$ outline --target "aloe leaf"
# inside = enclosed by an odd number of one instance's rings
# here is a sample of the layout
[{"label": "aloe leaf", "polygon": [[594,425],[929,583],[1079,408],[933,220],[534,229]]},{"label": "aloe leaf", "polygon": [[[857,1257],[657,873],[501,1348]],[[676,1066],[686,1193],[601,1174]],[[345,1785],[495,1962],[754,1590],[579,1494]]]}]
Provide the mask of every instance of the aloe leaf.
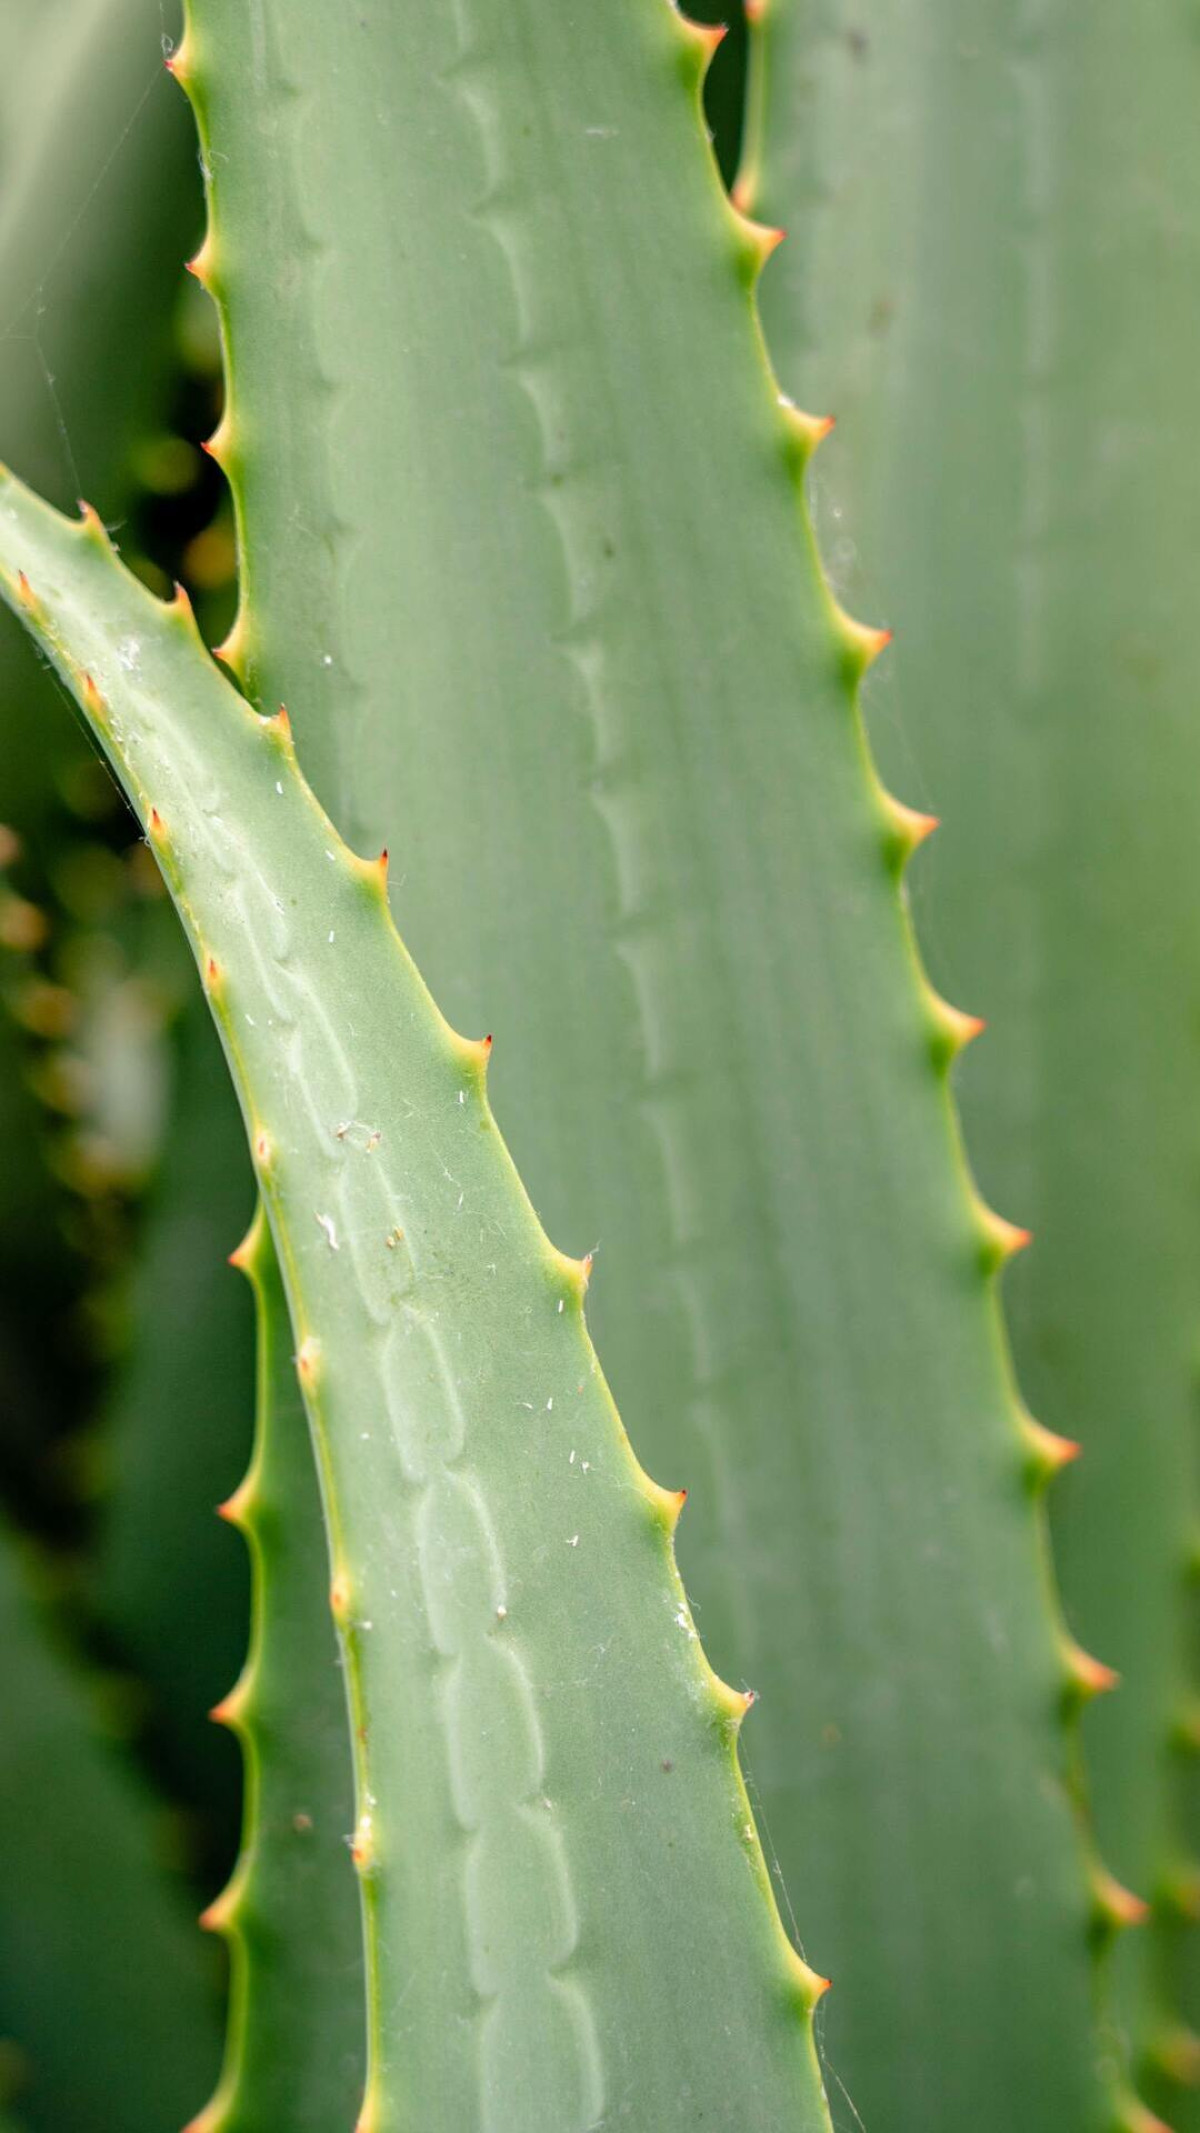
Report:
[{"label": "aloe leaf", "polygon": [[315,1473],[307,1453],[307,1426],[296,1374],[287,1306],[262,1204],[235,1258],[254,1289],[258,1328],[258,1393],[255,1450],[248,1475],[222,1511],[247,1537],[254,1564],[254,1633],[246,1669],[214,1715],[237,1730],[246,1756],[244,1844],[232,1884],[214,1908],[232,1943],[231,2019],[225,2071],[213,2101],[195,2122],[196,2133],[254,2133],[264,2127],[321,2133],[351,2126],[362,2089],[364,2011],[357,1903],[340,1899],[355,1886],[348,1844],[354,1821],[346,1725],[346,1702],[324,1582],[325,1539]]},{"label": "aloe leaf", "polygon": [[[1194,381],[1200,342],[1200,44],[1188,9],[1073,9],[1032,37],[1020,13],[982,1],[856,10],[771,0],[758,30],[761,127],[742,177],[751,208],[786,220],[791,240],[765,287],[765,322],[785,383],[839,413],[818,502],[850,598],[869,584],[900,628],[894,664],[875,701],[875,732],[886,771],[905,766],[946,822],[931,851],[923,912],[935,977],[987,1016],[993,1028],[963,1072],[967,1139],[988,1190],[1035,1227],[1039,1246],[1011,1288],[1017,1364],[1040,1416],[1083,1444],[1085,1458],[1055,1503],[1057,1548],[1071,1620],[1122,1675],[1122,1691],[1088,1716],[1086,1736],[1100,1846],[1120,1877],[1167,1909],[1197,1838],[1173,1817],[1170,1743],[1190,1700],[1186,1576],[1195,1527],[1195,1335],[1200,1284],[1200,1221],[1189,1167],[1200,1056],[1200,939],[1194,887],[1200,788],[1192,585],[1200,521],[1194,472]],[[1141,1935],[1122,1963],[1134,2047],[1189,2063],[1154,1975],[1161,1951]]]},{"label": "aloe leaf", "polygon": [[[390,922],[385,866],[352,856],[298,774],[286,716],[261,720],[207,659],[185,600],[166,610],[119,566],[94,514],[72,528],[10,477],[0,482],[0,580],[79,701],[146,826],[196,953],[237,1084],[298,1338],[297,1370],[318,1447],[333,1567],[330,1603],[344,1642],[354,1725],[358,1812],[351,1849],[361,1880],[367,1941],[369,2072],[363,2127],[583,2129],[630,2108],[655,2127],[694,2125],[698,2098],[718,2123],[814,2129],[827,2123],[810,2028],[822,1986],[783,1934],[739,1772],[735,1739],[751,1697],[726,1687],[707,1667],[672,1559],[671,1534],[683,1500],[648,1481],[626,1442],[583,1324],[587,1269],[548,1244],[495,1129],[484,1088],[489,1044],[456,1038],[434,1007]],[[237,1923],[244,1897],[235,1881],[212,1922]]]},{"label": "aloe leaf", "polygon": [[0,1753],[0,1819],[8,1855],[0,1911],[0,2034],[13,2042],[19,2087],[14,2103],[26,2133],[82,2133],[119,2124],[122,2133],[159,2133],[177,2123],[212,2073],[219,2051],[214,1977],[194,1929],[186,1894],[155,1853],[153,1806],[88,1714],[83,1681],[70,1668],[42,1621],[26,1586],[14,1542],[0,1539],[0,1631],[5,1667],[5,1721]]},{"label": "aloe leaf", "polygon": [[404,850],[396,894],[406,936],[456,1022],[497,1031],[496,1104],[552,1234],[604,1247],[596,1319],[618,1395],[653,1469],[692,1484],[680,1551],[716,1662],[764,1692],[752,1733],[753,1775],[778,1858],[821,1961],[837,1973],[827,2036],[863,2116],[919,2127],[1089,2125],[1108,2111],[1091,2017],[1088,1887],[1073,1826],[1060,1701],[1100,1682],[1061,1637],[1027,1489],[1064,1451],[1029,1428],[1012,1391],[992,1279],[1015,1237],[974,1203],[955,1141],[945,1076],[972,1025],[932,998],[918,974],[895,880],[925,827],[875,787],[853,713],[854,685],[878,642],[831,609],[795,492],[820,426],[779,402],[756,331],[753,284],[773,237],[734,215],[701,144],[697,105],[709,41],[650,0],[596,9],[392,9],[356,38],[308,0],[195,0],[177,71],[197,109],[209,172],[210,232],[194,266],[221,304],[231,397],[212,449],[231,477],[242,539],[242,611],[225,654],[264,707],[292,706],[309,774],[348,834]]},{"label": "aloe leaf", "polygon": [[254,1381],[253,1315],[248,1297],[224,1264],[231,1243],[245,1226],[253,1190],[237,1109],[198,985],[172,1044],[173,1083],[164,1144],[130,1283],[128,1343],[102,1418],[106,1488],[89,1557],[88,1602],[122,1660],[149,1689],[161,1767],[173,1790],[224,1826],[227,1799],[236,1825],[236,1751],[207,1721],[207,1710],[227,1688],[245,1652],[245,1550],[215,1520],[212,1507],[231,1490],[247,1460]]}]

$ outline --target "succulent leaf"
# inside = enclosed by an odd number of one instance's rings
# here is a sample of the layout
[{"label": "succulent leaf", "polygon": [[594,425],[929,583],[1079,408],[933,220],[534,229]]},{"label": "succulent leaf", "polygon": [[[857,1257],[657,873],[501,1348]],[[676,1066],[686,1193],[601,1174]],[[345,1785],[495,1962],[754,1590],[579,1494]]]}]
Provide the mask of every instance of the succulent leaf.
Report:
[{"label": "succulent leaf", "polygon": [[246,1758],[243,1850],[228,1894],[213,1908],[232,1951],[231,2018],[225,2071],[213,2100],[194,2122],[195,2133],[323,2133],[351,2126],[362,2090],[364,2025],[359,1917],[349,1845],[354,1819],[345,1693],[328,1605],[324,1530],[286,1303],[262,1205],[234,1259],[255,1290],[259,1341],[256,1440],[251,1468],[221,1513],[245,1534],[254,1565],[254,1630],[249,1658],[238,1684],[211,1715],[237,1732]]},{"label": "succulent leaf", "polygon": [[[736,1738],[751,1696],[726,1687],[707,1666],[674,1564],[671,1539],[681,1500],[646,1479],[625,1439],[583,1324],[587,1267],[553,1250],[523,1193],[486,1101],[487,1044],[457,1038],[434,1008],[390,921],[383,869],[350,854],[300,776],[286,722],[260,719],[213,667],[184,608],[159,605],[121,566],[94,526],[70,526],[9,477],[0,478],[0,584],[74,693],[138,811],[176,899],[231,1063],[287,1289],[299,1382],[316,1437],[333,1565],[329,1603],[344,1644],[353,1718],[358,1814],[352,1843],[366,1920],[369,2061],[362,2127],[565,2133],[632,2110],[655,2127],[693,2126],[699,2097],[715,2123],[807,2133],[828,2126],[811,2035],[811,2010],[823,1987],[783,1934],[738,1767]],[[236,1929],[251,1882],[237,1877],[209,1918]]]},{"label": "succulent leaf", "polygon": [[680,1548],[717,1663],[761,1688],[753,1772],[785,1880],[839,1981],[826,2032],[863,2114],[926,2129],[975,2123],[985,2096],[1034,2133],[1099,2122],[1108,2110],[1091,2016],[1090,1885],[1074,1835],[1061,1707],[1072,1682],[1029,1501],[1030,1425],[1014,1399],[991,1276],[1025,1235],[983,1211],[967,1189],[945,1089],[950,1061],[973,1030],[921,982],[895,881],[921,830],[872,779],[854,712],[855,686],[886,640],[830,606],[796,489],[827,424],[780,397],[763,360],[753,289],[778,232],[735,215],[698,138],[699,83],[711,42],[652,0],[581,11],[532,5],[387,11],[357,40],[309,0],[193,0],[179,74],[197,110],[209,171],[210,232],[202,260],[225,326],[230,400],[217,444],[239,511],[244,595],[229,658],[265,710],[289,703],[313,783],[356,843],[404,849],[395,892],[406,935],[454,1019],[499,1032],[495,1100],[553,1234],[604,1243],[597,1321],[621,1399],[653,1467],[693,1485]]},{"label": "succulent leaf", "polygon": [[[967,1140],[987,1191],[1033,1223],[1039,1247],[1010,1287],[1018,1372],[1042,1422],[1080,1442],[1085,1456],[1052,1502],[1065,1602],[1081,1637],[1121,1671],[1122,1689],[1086,1714],[1085,1737],[1100,1850],[1122,1881],[1148,1898],[1166,1889],[1179,1848],[1198,1849],[1196,1799],[1181,1823],[1170,1737],[1190,1698],[1188,1563],[1196,1521],[1195,1404],[1200,1218],[1194,1187],[1195,1093],[1200,1077],[1200,941],[1194,880],[1200,813],[1192,580],[1200,526],[1194,466],[1194,384],[1200,341],[1200,43],[1188,8],[1074,9],[1051,22],[981,0],[823,9],[772,0],[757,23],[756,129],[741,181],[750,211],[786,220],[792,241],[764,289],[765,326],[786,387],[837,405],[838,436],[816,473],[817,518],[851,599],[868,584],[904,624],[876,705],[875,734],[885,772],[912,777],[945,820],[920,880],[935,978],[956,996],[967,981],[993,1032],[962,1071]],[[1196,2056],[1160,2044],[1181,2034],[1163,1968],[1181,1960],[1187,1930],[1159,1905],[1160,1930],[1130,1938],[1117,1958],[1121,2022],[1136,2055],[1191,2069]]]}]

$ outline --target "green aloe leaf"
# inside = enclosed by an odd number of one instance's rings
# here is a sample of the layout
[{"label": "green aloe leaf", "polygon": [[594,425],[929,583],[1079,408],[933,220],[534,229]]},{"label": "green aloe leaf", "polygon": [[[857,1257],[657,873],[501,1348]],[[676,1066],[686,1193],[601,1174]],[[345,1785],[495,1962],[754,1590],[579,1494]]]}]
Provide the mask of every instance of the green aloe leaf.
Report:
[{"label": "green aloe leaf", "polygon": [[[719,2123],[807,2132],[828,2126],[811,2036],[811,2008],[823,1987],[783,1934],[738,1768],[736,1738],[751,1697],[723,1685],[705,1662],[674,1566],[671,1535],[683,1500],[646,1479],[624,1436],[582,1322],[587,1267],[554,1251],[525,1197],[491,1116],[484,1087],[489,1044],[456,1038],[434,1007],[390,922],[385,867],[353,858],[299,776],[286,717],[260,720],[207,659],[185,600],[166,610],[119,566],[94,514],[72,528],[7,476],[0,479],[0,581],[75,694],[146,825],[196,952],[237,1085],[287,1289],[299,1378],[316,1438],[334,1570],[329,1594],[349,1668],[358,1799],[352,1852],[362,1884],[367,1949],[369,2074],[361,2127],[569,2133],[633,2111],[654,2127],[694,2126],[699,2107]],[[252,1876],[221,1899],[221,1921],[247,1931]]]},{"label": "green aloe leaf", "polygon": [[[1195,1519],[1195,1342],[1200,1294],[1200,1215],[1191,1168],[1200,1067],[1200,922],[1194,884],[1200,808],[1193,581],[1200,517],[1195,469],[1194,390],[1200,339],[1200,39],[1189,7],[1070,8],[1036,26],[995,0],[821,9],[771,0],[759,27],[758,132],[742,176],[746,201],[790,229],[763,296],[769,339],[787,387],[837,411],[839,428],[820,473],[818,519],[848,598],[873,597],[899,628],[894,660],[872,703],[882,764],[945,817],[921,885],[920,924],[937,980],[987,1016],[992,1028],[963,1071],[967,1140],[987,1190],[1036,1229],[1037,1249],[1012,1280],[1012,1318],[1020,1374],[1041,1418],[1082,1443],[1085,1457],[1055,1502],[1056,1543],[1070,1619],[1123,1679],[1086,1722],[1096,1821],[1105,1860],[1164,1917],[1194,1894],[1197,1833],[1174,1812],[1172,1740],[1197,1741],[1184,1719],[1196,1681],[1185,1637]],[[1122,1950],[1122,2014],[1135,2050],[1200,2075],[1200,2054],[1181,2034],[1159,1936],[1139,1935]]]},{"label": "green aloe leaf", "polygon": [[346,1701],[324,1581],[325,1539],[288,1314],[268,1226],[261,1207],[235,1256],[255,1291],[259,1343],[256,1442],[250,1470],[223,1512],[246,1534],[254,1565],[254,1635],[244,1675],[213,1715],[237,1730],[247,1762],[243,1849],[233,1881],[207,1918],[228,1932],[233,1967],[227,2063],[219,2090],[196,2124],[197,2133],[254,2133],[266,2126],[324,2133],[351,2126],[362,2090],[365,2017],[358,1912],[349,1847],[354,1821]]},{"label": "green aloe leaf", "polygon": [[236,1811],[236,1753],[207,1720],[208,1709],[227,1688],[244,1655],[247,1583],[244,1551],[214,1518],[214,1505],[233,1488],[248,1454],[254,1382],[254,1340],[251,1302],[224,1262],[253,1205],[253,1182],[224,1062],[198,989],[183,1011],[170,1049],[174,1074],[163,1148],[130,1281],[128,1341],[102,1417],[106,1487],[89,1560],[88,1601],[122,1660],[149,1689],[164,1773],[176,1793],[212,1818],[225,1836],[225,1801]]},{"label": "green aloe leaf", "polygon": [[780,1864],[820,1961],[837,1972],[828,2036],[861,2110],[904,2126],[1087,2126],[1108,2113],[1091,2019],[1090,1898],[1072,1818],[1060,1702],[1089,1682],[1057,1628],[1027,1482],[1058,1455],[1026,1427],[1012,1390],[992,1279],[1013,1238],[974,1203],[956,1144],[945,1075],[970,1026],[931,997],[917,970],[895,879],[922,830],[875,787],[852,709],[857,678],[875,644],[831,609],[795,493],[818,428],[779,401],[756,331],[753,286],[772,239],[732,213],[699,137],[697,103],[708,43],[651,0],[592,10],[405,7],[347,26],[307,0],[195,0],[177,71],[197,107],[209,173],[210,231],[195,268],[222,306],[231,398],[213,449],[233,482],[242,546],[242,610],[226,654],[264,709],[291,705],[309,774],[348,835],[402,851],[395,893],[406,936],[456,1023],[497,1031],[496,1105],[553,1235],[603,1247],[596,1322],[632,1432],[654,1470],[693,1487],[681,1552],[716,1662],[764,1692],[750,1737],[754,1778]]}]

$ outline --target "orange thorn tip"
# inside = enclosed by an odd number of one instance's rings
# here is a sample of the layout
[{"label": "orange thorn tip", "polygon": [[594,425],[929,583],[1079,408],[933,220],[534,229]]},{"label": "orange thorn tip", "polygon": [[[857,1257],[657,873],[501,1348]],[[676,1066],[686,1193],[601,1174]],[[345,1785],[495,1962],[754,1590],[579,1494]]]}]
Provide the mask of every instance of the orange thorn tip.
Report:
[{"label": "orange thorn tip", "polygon": [[789,432],[800,448],[801,461],[805,464],[811,455],[836,426],[834,416],[817,417],[798,407],[789,394],[779,391],[777,398]]},{"label": "orange thorn tip", "polygon": [[918,849],[941,825],[940,817],[910,807],[889,795],[889,807],[893,823],[904,844],[906,856]]},{"label": "orange thorn tip", "polygon": [[224,468],[229,447],[230,433],[229,411],[227,407],[220,421],[208,439],[201,441],[200,448]]},{"label": "orange thorn tip", "polygon": [[232,1880],[221,1893],[200,1913],[198,1922],[202,1930],[209,1932],[223,1932],[230,1926],[237,1901],[237,1885]]},{"label": "orange thorn tip", "polygon": [[300,1345],[296,1359],[298,1373],[303,1383],[310,1386],[314,1383],[317,1375],[318,1343],[309,1335]]},{"label": "orange thorn tip", "polygon": [[1119,1685],[1120,1677],[1117,1671],[1088,1653],[1072,1639],[1066,1639],[1065,1654],[1069,1686],[1083,1699],[1088,1700],[1097,1695],[1111,1692]]},{"label": "orange thorn tip", "polygon": [[22,605],[30,612],[35,611],[38,604],[27,576],[23,570],[18,570],[17,583],[18,596]]},{"label": "orange thorn tip", "polygon": [[712,57],[728,33],[728,25],[697,21],[685,16],[683,20],[687,29],[704,55],[706,64],[710,62]]},{"label": "orange thorn tip", "polygon": [[237,673],[245,656],[245,608],[239,605],[234,621],[222,643],[214,648],[214,656]]},{"label": "orange thorn tip", "polygon": [[979,1209],[982,1231],[983,1255],[986,1272],[995,1272],[1007,1264],[1009,1260],[1032,1244],[1034,1235],[1031,1230],[1012,1224],[981,1203]]},{"label": "orange thorn tip", "polygon": [[167,70],[182,86],[186,86],[188,77],[188,50],[190,39],[186,30],[178,45],[164,53],[164,64]]},{"label": "orange thorn tip", "polygon": [[268,1135],[264,1132],[260,1132],[255,1138],[254,1146],[256,1158],[260,1164],[264,1164],[269,1160],[271,1152],[271,1145]]},{"label": "orange thorn tip", "polygon": [[204,982],[206,990],[210,992],[215,991],[221,980],[221,968],[215,958],[210,954],[206,960],[204,968]]},{"label": "orange thorn tip", "polygon": [[[949,1065],[987,1027],[984,1019],[956,1008],[938,996],[933,994],[936,1050],[943,1064]],[[1002,1240],[997,1236],[994,1241],[998,1250],[1001,1246]],[[1008,1231],[1012,1225],[1002,1225]],[[991,1218],[989,1210],[989,1235]],[[1005,1247],[1004,1256],[1009,1255]]]},{"label": "orange thorn tip", "polygon": [[1031,1464],[1035,1479],[1048,1481],[1081,1456],[1082,1447],[1079,1442],[1054,1432],[1027,1415],[1022,1421],[1023,1434],[1029,1451]]},{"label": "orange thorn tip", "polygon": [[229,1496],[216,1507],[216,1515],[226,1522],[241,1529],[247,1522],[252,1494],[251,1478],[248,1473]]},{"label": "orange thorn tip", "polygon": [[206,288],[210,286],[212,278],[213,256],[213,245],[211,227],[207,232],[202,243],[194,255],[185,262],[186,269]]},{"label": "orange thorn tip", "polygon": [[83,530],[87,535],[107,543],[107,534],[96,510],[86,499],[79,498],[77,502]]},{"label": "orange thorn tip", "polygon": [[686,1503],[689,1491],[685,1488],[674,1490],[661,1489],[657,1484],[650,1484],[652,1495],[664,1516],[668,1533],[673,1534]]},{"label": "orange thorn tip", "polygon": [[377,863],[380,873],[386,882],[388,872],[389,858],[388,848],[386,846],[381,849]]},{"label": "orange thorn tip", "polygon": [[156,806],[151,806],[147,821],[148,834],[152,837],[160,840],[165,834],[163,819]]},{"label": "orange thorn tip", "polygon": [[350,1609],[350,1592],[349,1583],[344,1575],[337,1574],[331,1582],[329,1599],[330,1609],[336,1621],[344,1624],[348,1618]]},{"label": "orange thorn tip", "polygon": [[350,1849],[352,1861],[360,1873],[369,1873],[375,1858],[375,1844],[371,1813],[367,1811],[360,1816],[351,1840]]},{"label": "orange thorn tip", "polygon": [[1098,1923],[1113,1930],[1125,1930],[1145,1923],[1149,1917],[1151,1908],[1146,1901],[1129,1890],[1101,1865],[1095,1865],[1092,1876],[1093,1893]]},{"label": "orange thorn tip", "polygon": [[859,623],[840,609],[835,609],[846,658],[853,677],[860,678],[864,675],[893,640],[894,633],[891,628],[879,628]]},{"label": "orange thorn tip", "polygon": [[106,713],[106,704],[91,674],[85,672],[82,679],[81,691],[85,712],[95,721],[102,720]]},{"label": "orange thorn tip", "polygon": [[763,266],[783,242],[787,233],[783,228],[756,222],[747,216],[742,216],[743,224],[749,235],[753,252]]}]

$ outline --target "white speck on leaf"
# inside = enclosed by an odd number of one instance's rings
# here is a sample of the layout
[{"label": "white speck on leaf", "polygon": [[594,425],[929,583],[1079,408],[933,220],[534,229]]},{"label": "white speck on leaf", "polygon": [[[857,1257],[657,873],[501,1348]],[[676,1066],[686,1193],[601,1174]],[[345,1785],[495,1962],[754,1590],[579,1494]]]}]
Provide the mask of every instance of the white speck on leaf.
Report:
[{"label": "white speck on leaf", "polygon": [[317,1213],[315,1218],[319,1226],[323,1230],[331,1250],[338,1251],[340,1247],[333,1217],[327,1214]]}]

